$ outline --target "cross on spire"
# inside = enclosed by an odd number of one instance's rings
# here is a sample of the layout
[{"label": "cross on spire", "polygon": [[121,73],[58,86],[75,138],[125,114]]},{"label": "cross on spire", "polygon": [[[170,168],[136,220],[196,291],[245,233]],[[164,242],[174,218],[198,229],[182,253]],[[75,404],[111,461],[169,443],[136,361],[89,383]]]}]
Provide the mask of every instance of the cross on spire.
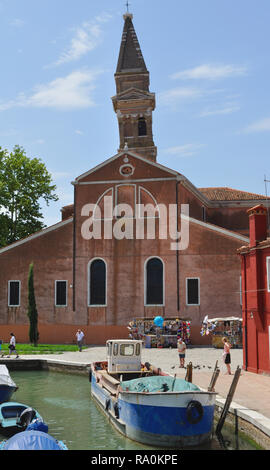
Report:
[{"label": "cross on spire", "polygon": [[126,5],[127,9],[127,13],[129,13],[129,8],[130,4],[128,0],[127,0]]}]

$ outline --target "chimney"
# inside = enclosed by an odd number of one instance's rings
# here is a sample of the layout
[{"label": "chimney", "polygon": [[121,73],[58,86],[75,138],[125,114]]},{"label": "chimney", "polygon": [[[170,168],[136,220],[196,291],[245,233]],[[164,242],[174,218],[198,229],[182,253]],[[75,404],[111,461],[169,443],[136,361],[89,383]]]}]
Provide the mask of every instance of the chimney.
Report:
[{"label": "chimney", "polygon": [[261,204],[256,206],[255,206],[247,211],[249,218],[249,233],[250,241],[249,246],[254,247],[260,242],[267,238],[267,211],[266,207]]}]

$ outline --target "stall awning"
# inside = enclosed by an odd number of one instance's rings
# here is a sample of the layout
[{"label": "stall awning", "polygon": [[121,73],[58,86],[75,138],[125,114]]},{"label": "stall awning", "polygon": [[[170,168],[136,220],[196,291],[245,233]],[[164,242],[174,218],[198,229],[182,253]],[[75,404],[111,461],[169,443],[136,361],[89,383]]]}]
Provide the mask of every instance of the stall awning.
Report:
[{"label": "stall awning", "polygon": [[211,322],[215,322],[222,321],[222,322],[229,321],[242,321],[242,318],[238,317],[230,316],[232,317],[220,317],[211,319],[207,318],[209,319],[207,321],[211,323]]}]

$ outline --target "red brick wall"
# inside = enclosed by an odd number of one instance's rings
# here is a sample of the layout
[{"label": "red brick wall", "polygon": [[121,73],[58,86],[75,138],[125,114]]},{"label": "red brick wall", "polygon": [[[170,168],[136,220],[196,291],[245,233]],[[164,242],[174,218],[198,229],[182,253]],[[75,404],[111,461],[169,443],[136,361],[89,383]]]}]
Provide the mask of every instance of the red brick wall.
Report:
[{"label": "red brick wall", "polygon": [[[105,345],[107,339],[124,339],[128,337],[128,331],[126,326],[97,326],[93,327],[88,325],[72,325],[56,324],[52,325],[44,324],[38,324],[39,338],[39,344],[71,344],[76,343],[76,339],[75,335],[78,329],[78,328],[82,329],[85,335],[85,344],[90,345]],[[18,352],[19,350],[19,343],[29,343],[29,337],[28,333],[29,329],[29,325],[1,325],[1,334],[0,339],[5,343],[9,343],[10,335],[12,331],[15,335],[18,345]]]}]

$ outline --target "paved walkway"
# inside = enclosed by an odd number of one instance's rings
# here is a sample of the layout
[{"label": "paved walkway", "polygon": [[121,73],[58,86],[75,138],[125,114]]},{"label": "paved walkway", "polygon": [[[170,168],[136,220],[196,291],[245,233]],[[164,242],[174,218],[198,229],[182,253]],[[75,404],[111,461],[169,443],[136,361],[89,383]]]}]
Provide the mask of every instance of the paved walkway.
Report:
[{"label": "paved walkway", "polygon": [[[232,411],[237,410],[237,415],[247,420],[256,426],[270,437],[270,377],[247,372],[242,370],[241,375],[235,393],[231,407]],[[193,369],[193,383],[207,390],[217,360],[220,369],[220,373],[216,384],[217,400],[223,406],[234,376],[225,375],[226,370],[222,360],[222,350],[213,348],[201,347],[191,347],[187,349],[186,358],[186,364],[192,361]],[[178,354],[176,349],[149,349],[143,348],[142,361],[147,361],[169,373],[184,378],[187,370],[179,368]],[[106,349],[102,346],[92,346],[80,352],[67,352],[62,354],[26,356],[20,356],[20,358],[27,359],[39,358],[41,359],[80,364],[89,364],[94,361],[106,359]],[[243,353],[242,349],[231,349],[232,363],[232,373],[238,366],[242,367],[243,361]],[[10,360],[16,360],[14,356]]]}]

